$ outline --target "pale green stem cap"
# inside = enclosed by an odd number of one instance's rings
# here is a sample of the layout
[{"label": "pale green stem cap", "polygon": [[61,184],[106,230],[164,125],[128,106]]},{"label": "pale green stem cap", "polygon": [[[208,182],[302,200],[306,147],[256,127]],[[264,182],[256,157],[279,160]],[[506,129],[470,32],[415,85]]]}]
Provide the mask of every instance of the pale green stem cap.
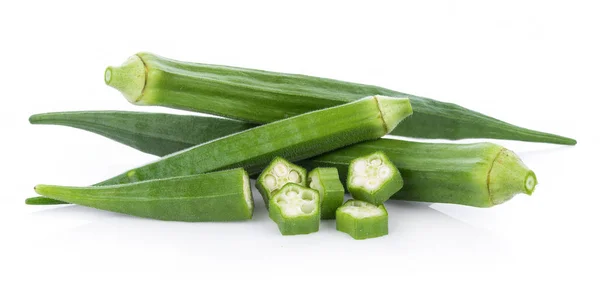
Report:
[{"label": "pale green stem cap", "polygon": [[377,102],[381,115],[381,117],[385,125],[386,133],[390,133],[402,120],[411,115],[413,112],[411,104],[408,98],[399,98],[376,95],[375,98]]},{"label": "pale green stem cap", "polygon": [[104,79],[106,84],[120,91],[126,98],[130,102],[136,104],[140,104],[141,102],[144,89],[146,82],[146,69],[144,63],[139,56],[135,55],[131,57],[124,63],[120,66],[113,67],[109,66],[105,71]]},{"label": "pale green stem cap", "polygon": [[490,170],[488,174],[488,187],[490,202],[492,206],[502,203],[510,199],[515,195],[519,193],[532,194],[538,182],[535,173],[528,168],[514,152],[504,148],[499,153],[493,162]]}]

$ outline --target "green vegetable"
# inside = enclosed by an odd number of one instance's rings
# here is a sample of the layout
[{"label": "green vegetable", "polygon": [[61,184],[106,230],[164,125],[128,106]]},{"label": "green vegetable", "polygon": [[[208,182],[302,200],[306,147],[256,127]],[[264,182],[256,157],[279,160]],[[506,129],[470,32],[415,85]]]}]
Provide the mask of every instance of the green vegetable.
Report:
[{"label": "green vegetable", "polygon": [[217,138],[249,129],[257,125],[226,119],[210,117],[153,113],[113,111],[83,111],[81,112],[61,112],[32,115],[29,120],[31,124],[49,124],[69,126],[99,134],[132,147],[146,153],[162,156],[200,144]]},{"label": "green vegetable", "polygon": [[377,152],[356,158],[350,162],[347,182],[347,186],[349,191],[355,199],[364,201],[376,205],[380,205],[401,189],[403,185],[403,181],[399,171],[396,167],[382,151]]},{"label": "green vegetable", "polygon": [[518,127],[457,105],[402,93],[379,87],[301,75],[286,74],[241,68],[183,62],[167,59],[148,53],[140,53],[131,57],[126,63],[119,67],[107,67],[104,82],[120,91],[131,103],[139,105],[156,105],[202,112],[257,123],[267,123],[304,113],[353,101],[363,97],[378,94],[389,96],[410,98],[414,111],[414,116],[397,127],[391,134],[401,136],[424,138],[462,139],[467,138],[490,138],[575,145],[576,141],[572,139]]},{"label": "green vegetable", "polygon": [[263,198],[264,202],[267,207],[269,206],[269,201],[274,193],[288,183],[294,183],[303,186],[307,186],[306,169],[291,163],[280,157],[276,157],[263,171],[257,179],[256,186]]},{"label": "green vegetable", "polygon": [[[460,204],[481,207],[490,207],[509,199],[517,193],[532,194],[537,182],[534,175],[518,158],[514,153],[499,145],[490,143],[461,144],[425,143],[396,140],[384,138],[374,141],[360,143],[300,162],[298,163],[306,168],[325,167],[337,167],[342,181],[346,180],[349,163],[352,159],[382,150],[400,170],[404,180],[404,187],[392,199]],[[150,127],[136,131],[130,129],[134,134],[131,140],[125,139],[118,141],[127,145],[136,144],[143,150],[156,147],[137,142],[157,133],[149,131],[157,129],[149,119],[143,119],[148,121]],[[184,137],[188,133],[186,129],[195,124],[191,122],[186,127],[184,123],[176,123],[181,126],[171,128],[171,132],[174,137]],[[158,146],[168,152],[175,152],[181,149],[172,146],[177,144],[168,142],[161,144],[161,140],[157,140]],[[220,128],[206,128],[207,135],[229,135]],[[47,200],[40,201],[32,199],[26,202],[32,204],[48,204]],[[64,122],[76,126],[79,121],[67,118]],[[182,121],[178,115],[172,115],[165,120]],[[100,127],[91,120],[88,127],[96,129]],[[128,117],[135,120],[127,124],[134,125],[138,115],[131,115]],[[216,119],[223,123],[239,123],[231,120]],[[505,159],[495,160],[501,156],[508,156],[508,164],[504,163]],[[206,142],[199,139],[198,143]],[[513,169],[507,169],[507,164]],[[487,179],[489,173],[490,180]]]},{"label": "green vegetable", "polygon": [[342,205],[345,192],[344,188],[339,178],[337,168],[331,167],[324,168],[320,167],[312,170],[308,175],[309,187],[319,192],[321,204],[321,219],[335,219],[335,213],[338,207]]},{"label": "green vegetable", "polygon": [[320,199],[317,191],[292,183],[288,183],[279,190],[274,193],[272,198],[269,202],[269,216],[277,225],[282,235],[292,235],[313,233],[319,231],[320,211]]},{"label": "green vegetable", "polygon": [[350,200],[337,209],[336,214],[336,228],[337,230],[348,234],[356,240],[380,237],[388,234],[388,213],[383,205],[376,206],[369,203],[357,200]]},{"label": "green vegetable", "polygon": [[103,185],[121,184],[169,177],[196,174],[237,167],[243,167],[250,173],[258,173],[275,157],[279,156],[293,161],[308,158],[338,148],[366,140],[375,139],[384,135],[390,131],[402,120],[412,113],[408,99],[380,97],[367,97],[354,102],[301,115],[264,125],[208,142],[167,156],[155,162],[128,171],[98,184]]},{"label": "green vegetable", "polygon": [[516,154],[501,146],[490,143],[460,144],[430,143],[423,143],[386,139],[381,139],[353,145],[298,163],[308,168],[317,166],[322,167],[337,167],[342,179],[347,177],[348,164],[357,157],[365,156],[376,151],[383,151],[398,168],[402,174],[405,186],[391,198],[401,200],[459,204],[478,207],[489,207],[503,203],[519,193],[532,194],[537,183],[537,179],[533,171],[526,167]]},{"label": "green vegetable", "polygon": [[35,189],[38,194],[51,198],[94,208],[137,216],[162,220],[195,222],[204,221],[233,221],[251,219],[254,207],[248,174],[242,168],[197,175],[168,178],[121,185],[88,187],[73,187],[42,185],[38,185]]}]

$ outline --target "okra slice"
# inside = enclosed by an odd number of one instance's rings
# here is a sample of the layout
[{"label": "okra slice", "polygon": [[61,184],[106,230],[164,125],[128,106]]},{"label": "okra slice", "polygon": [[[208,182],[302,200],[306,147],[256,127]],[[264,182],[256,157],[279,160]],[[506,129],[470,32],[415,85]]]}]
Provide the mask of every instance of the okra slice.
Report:
[{"label": "okra slice", "polygon": [[403,185],[403,181],[399,171],[396,167],[383,152],[379,151],[369,155],[357,158],[350,162],[347,183],[348,190],[352,194],[353,198],[371,203],[376,205],[380,205],[401,189]]},{"label": "okra slice", "polygon": [[365,239],[383,236],[388,234],[388,213],[383,205],[376,206],[367,202],[356,200],[350,200],[337,209],[336,214],[336,228],[337,230],[348,234],[355,239]]},{"label": "okra slice", "polygon": [[308,179],[309,187],[319,192],[321,205],[321,219],[335,219],[335,215],[337,208],[343,204],[345,190],[340,180],[337,169],[333,167],[326,167],[321,168],[314,168],[308,175]]},{"label": "okra slice", "polygon": [[275,192],[272,198],[269,202],[269,216],[277,225],[282,235],[288,235],[307,234],[319,231],[320,215],[320,197],[317,191],[292,183],[288,183],[279,190]]},{"label": "okra slice", "polygon": [[260,175],[257,180],[256,186],[262,196],[266,206],[269,207],[269,201],[273,194],[288,183],[294,183],[303,186],[307,185],[306,175],[307,171],[303,168],[288,161],[280,157],[276,157],[263,171]]}]

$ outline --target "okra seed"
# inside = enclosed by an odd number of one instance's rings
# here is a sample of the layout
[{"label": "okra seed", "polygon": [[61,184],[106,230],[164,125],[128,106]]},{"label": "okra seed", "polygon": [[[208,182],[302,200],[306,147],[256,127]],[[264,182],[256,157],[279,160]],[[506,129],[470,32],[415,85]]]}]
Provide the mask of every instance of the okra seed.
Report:
[{"label": "okra seed", "polygon": [[358,161],[354,164],[354,170],[357,174],[361,175],[365,174],[367,169],[367,165],[366,161],[362,160]]},{"label": "okra seed", "polygon": [[318,188],[318,184],[317,181],[313,180],[312,182],[311,180],[310,187],[312,189],[316,189]]},{"label": "okra seed", "polygon": [[301,178],[298,172],[294,170],[291,170],[288,176],[289,181],[299,183],[301,182]]},{"label": "okra seed", "polygon": [[274,176],[270,175],[266,175],[264,180],[266,185],[270,190],[274,190],[277,186],[276,178]]},{"label": "okra seed", "polygon": [[281,205],[287,203],[286,199],[284,197],[280,196],[277,200],[276,202]]},{"label": "okra seed", "polygon": [[376,189],[379,185],[379,181],[375,179],[372,178],[367,180],[366,187],[369,189]]},{"label": "okra seed", "polygon": [[285,194],[289,197],[294,197],[298,195],[299,194],[295,191],[289,191]]},{"label": "okra seed", "polygon": [[377,158],[373,159],[370,162],[371,165],[376,166],[380,166],[382,163],[381,159]]},{"label": "okra seed", "polygon": [[314,198],[313,194],[307,192],[302,194],[302,199],[308,201],[312,201]]},{"label": "okra seed", "polygon": [[353,184],[357,186],[362,186],[365,182],[365,177],[361,176],[355,176],[353,179]]},{"label": "okra seed", "polygon": [[383,179],[388,178],[390,174],[391,171],[390,171],[389,167],[385,166],[382,166],[378,171],[378,176]]},{"label": "okra seed", "polygon": [[288,175],[288,170],[286,166],[284,164],[280,163],[276,165],[275,164],[274,171],[275,175],[281,177],[286,175],[287,173]]},{"label": "okra seed", "polygon": [[313,203],[304,203],[301,207],[302,212],[306,213],[307,214],[313,212],[315,209],[315,204]]}]

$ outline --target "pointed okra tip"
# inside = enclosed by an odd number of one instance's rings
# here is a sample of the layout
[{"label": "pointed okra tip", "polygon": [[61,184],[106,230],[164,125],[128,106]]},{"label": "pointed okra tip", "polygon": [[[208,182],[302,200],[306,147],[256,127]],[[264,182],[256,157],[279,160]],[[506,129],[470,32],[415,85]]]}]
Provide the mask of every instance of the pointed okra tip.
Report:
[{"label": "pointed okra tip", "polygon": [[386,132],[389,133],[404,119],[409,116],[413,113],[412,107],[409,98],[398,98],[378,95],[374,97],[377,102],[382,119],[386,128]]},{"label": "pointed okra tip", "polygon": [[104,75],[104,80],[106,84],[120,91],[130,103],[139,103],[142,97],[144,88],[146,83],[146,68],[144,63],[138,55],[135,55],[131,57],[120,66],[110,66],[106,68]]}]

